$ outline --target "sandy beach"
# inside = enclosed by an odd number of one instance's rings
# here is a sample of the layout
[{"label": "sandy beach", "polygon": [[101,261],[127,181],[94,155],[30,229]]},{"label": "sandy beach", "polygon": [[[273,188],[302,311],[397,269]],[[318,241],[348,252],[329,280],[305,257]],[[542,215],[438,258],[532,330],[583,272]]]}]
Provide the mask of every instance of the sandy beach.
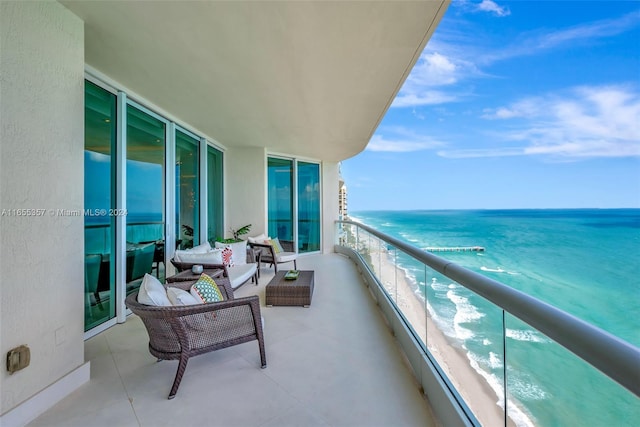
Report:
[{"label": "sandy beach", "polygon": [[[425,302],[414,291],[404,271],[395,267],[392,258],[393,254],[389,254],[384,245],[380,245],[378,239],[372,239],[371,243],[367,242],[370,250],[372,262],[377,275],[415,330],[431,352],[481,424],[487,426],[502,425],[504,421],[504,411],[497,404],[499,398],[485,379],[472,367],[464,349],[444,335],[432,320],[426,309]],[[508,425],[515,425],[510,419]]]}]

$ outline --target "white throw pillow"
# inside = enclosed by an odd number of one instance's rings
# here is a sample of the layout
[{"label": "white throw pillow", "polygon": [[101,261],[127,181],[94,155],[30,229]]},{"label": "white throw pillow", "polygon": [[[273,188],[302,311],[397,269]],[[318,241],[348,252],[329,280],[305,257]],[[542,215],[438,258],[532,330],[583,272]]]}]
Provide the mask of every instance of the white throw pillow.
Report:
[{"label": "white throw pillow", "polygon": [[232,252],[232,258],[233,264],[238,265],[242,265],[246,264],[247,252],[247,241],[243,241],[239,242],[227,244],[215,242],[215,247],[223,249],[227,247],[231,248]]},{"label": "white throw pillow", "polygon": [[205,253],[185,253],[181,254],[179,262],[189,263],[196,264],[222,264],[222,249],[212,249]]},{"label": "white throw pillow", "polygon": [[264,233],[254,237],[248,237],[248,242],[253,243],[261,243],[265,240],[269,238],[267,237]]},{"label": "white throw pillow", "polygon": [[174,253],[174,260],[178,262],[183,262],[182,258],[183,254],[188,254],[188,251],[186,250],[176,250]]},{"label": "white throw pillow", "polygon": [[213,249],[208,241],[191,249],[181,250],[176,250],[174,254],[174,260],[178,262],[190,262],[185,259],[185,257],[195,254],[203,254],[208,252]]},{"label": "white throw pillow", "polygon": [[209,252],[212,248],[209,242],[208,241],[204,243],[194,247],[186,251],[193,253],[204,253]]},{"label": "white throw pillow", "polygon": [[172,287],[168,287],[167,290],[167,296],[170,302],[175,306],[188,305],[192,305],[202,303],[196,299],[191,293],[181,289]]},{"label": "white throw pillow", "polygon": [[138,302],[145,305],[162,306],[171,306],[172,304],[168,298],[167,293],[164,287],[157,278],[149,274],[145,274],[139,289],[138,298]]}]

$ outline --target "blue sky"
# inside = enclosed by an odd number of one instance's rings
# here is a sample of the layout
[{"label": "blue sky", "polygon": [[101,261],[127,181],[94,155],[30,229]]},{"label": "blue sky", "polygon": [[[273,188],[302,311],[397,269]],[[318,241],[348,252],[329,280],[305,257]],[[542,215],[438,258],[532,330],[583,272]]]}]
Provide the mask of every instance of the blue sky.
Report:
[{"label": "blue sky", "polygon": [[350,210],[417,209],[603,208],[640,207],[640,2],[636,1],[453,1],[406,82],[363,153],[342,162],[342,173],[348,188]]}]

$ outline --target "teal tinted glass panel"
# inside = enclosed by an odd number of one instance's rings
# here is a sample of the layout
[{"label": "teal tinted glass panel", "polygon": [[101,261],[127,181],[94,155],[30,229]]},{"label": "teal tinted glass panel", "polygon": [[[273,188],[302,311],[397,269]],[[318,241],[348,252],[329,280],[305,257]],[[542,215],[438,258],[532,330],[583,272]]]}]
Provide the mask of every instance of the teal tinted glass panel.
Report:
[{"label": "teal tinted glass panel", "polygon": [[207,239],[212,241],[219,237],[224,238],[223,205],[223,153],[213,147],[209,146],[207,148],[207,222],[208,226],[207,235]]},{"label": "teal tinted glass panel", "polygon": [[164,122],[128,104],[127,110],[126,189],[126,204],[127,208],[126,225],[126,272],[127,294],[137,290],[145,273],[153,273],[163,280],[164,271],[159,268],[164,259],[165,189],[165,154],[166,126]]},{"label": "teal tinted glass panel", "polygon": [[315,163],[297,162],[298,196],[298,252],[311,252],[320,250],[320,165]]},{"label": "teal tinted glass panel", "polygon": [[293,241],[293,161],[284,159],[270,158],[268,160],[268,235],[273,238],[277,237],[282,240]]},{"label": "teal tinted glass panel", "polygon": [[84,289],[85,299],[85,331],[97,326],[115,317],[115,299],[114,266],[113,257],[115,218],[107,213],[113,208],[115,199],[113,186],[115,171],[113,159],[115,150],[116,122],[116,96],[86,80],[85,85],[85,139],[84,162],[84,211],[92,213],[84,216],[85,224],[84,242],[85,250],[85,284]]},{"label": "teal tinted glass panel", "polygon": [[176,225],[177,247],[181,249],[187,249],[194,246],[194,240],[198,243],[199,229],[199,167],[198,152],[199,140],[196,139],[180,131],[176,131],[176,182],[175,197],[176,205],[175,209],[176,215]]}]

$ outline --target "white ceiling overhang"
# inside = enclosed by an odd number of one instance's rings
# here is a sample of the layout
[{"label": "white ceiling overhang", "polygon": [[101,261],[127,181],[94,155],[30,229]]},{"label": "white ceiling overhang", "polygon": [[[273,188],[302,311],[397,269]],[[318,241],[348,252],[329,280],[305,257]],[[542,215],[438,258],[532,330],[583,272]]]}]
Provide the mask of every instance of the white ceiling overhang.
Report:
[{"label": "white ceiling overhang", "polygon": [[363,150],[442,17],[449,2],[445,1],[263,1],[249,2],[179,1],[60,1],[85,22],[85,59],[87,64],[185,123],[228,147],[245,146],[267,147],[269,151],[331,161],[344,160]]}]

